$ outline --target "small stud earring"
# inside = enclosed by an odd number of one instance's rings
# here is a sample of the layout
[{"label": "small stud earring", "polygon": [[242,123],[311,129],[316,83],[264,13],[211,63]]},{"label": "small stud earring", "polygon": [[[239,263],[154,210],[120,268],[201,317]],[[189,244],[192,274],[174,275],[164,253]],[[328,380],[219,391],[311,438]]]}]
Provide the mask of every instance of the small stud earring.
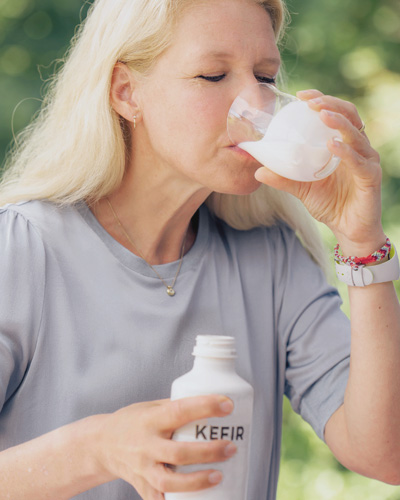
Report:
[{"label": "small stud earring", "polygon": [[133,121],[134,129],[136,129],[136,121],[137,115],[134,115],[133,117]]}]

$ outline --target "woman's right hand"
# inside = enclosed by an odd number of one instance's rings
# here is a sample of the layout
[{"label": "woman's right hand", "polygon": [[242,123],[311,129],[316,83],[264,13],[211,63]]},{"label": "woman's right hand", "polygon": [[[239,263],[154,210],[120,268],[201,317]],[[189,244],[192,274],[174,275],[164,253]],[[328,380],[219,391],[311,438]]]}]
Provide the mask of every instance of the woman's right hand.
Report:
[{"label": "woman's right hand", "polygon": [[233,409],[233,402],[225,396],[211,395],[186,398],[173,401],[163,400],[133,404],[114,413],[99,416],[96,442],[94,448],[101,474],[105,482],[121,478],[133,486],[144,500],[160,500],[164,498],[163,492],[173,492],[194,491],[214,486],[222,480],[222,474],[212,468],[187,474],[178,473],[164,464],[183,465],[202,463],[221,462],[226,460],[236,452],[236,448],[231,442],[224,440],[217,440],[209,442],[178,442],[170,440],[175,430],[193,421],[206,418],[227,416]]}]

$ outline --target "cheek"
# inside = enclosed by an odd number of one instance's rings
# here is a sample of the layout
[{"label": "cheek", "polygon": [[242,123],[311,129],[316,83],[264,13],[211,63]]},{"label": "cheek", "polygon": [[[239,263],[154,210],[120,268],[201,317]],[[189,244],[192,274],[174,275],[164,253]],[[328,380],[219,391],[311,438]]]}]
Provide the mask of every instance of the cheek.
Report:
[{"label": "cheek", "polygon": [[226,127],[226,123],[229,106],[225,101],[223,94],[220,92],[207,89],[206,91],[198,92],[194,99],[188,99],[187,118],[190,119],[195,124],[200,127],[203,127],[205,131],[214,132],[222,132]]},{"label": "cheek", "polygon": [[197,88],[185,89],[179,88],[173,89],[169,88],[167,92],[163,89],[155,89],[148,99],[148,104],[143,111],[151,143],[158,149],[176,152],[178,146],[182,156],[186,156],[185,152],[189,152],[192,157],[196,150],[196,156],[204,160],[209,154],[214,155],[217,142],[220,137],[226,134],[226,121],[230,104],[219,89],[208,88],[204,89]]},{"label": "cheek", "polygon": [[178,85],[174,88],[159,93],[157,101],[164,109],[165,114],[163,119],[177,130],[184,131],[186,136],[189,130],[202,129],[206,131],[211,129],[215,131],[215,127],[222,128],[226,128],[226,121],[230,103],[228,103],[221,87],[203,87],[191,84]]}]

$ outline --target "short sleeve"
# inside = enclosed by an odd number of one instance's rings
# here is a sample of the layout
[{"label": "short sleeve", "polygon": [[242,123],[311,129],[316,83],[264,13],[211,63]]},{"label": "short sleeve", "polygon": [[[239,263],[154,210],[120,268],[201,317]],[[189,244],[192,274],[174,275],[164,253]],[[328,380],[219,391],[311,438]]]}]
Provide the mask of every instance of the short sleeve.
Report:
[{"label": "short sleeve", "polygon": [[282,252],[285,263],[281,266],[279,280],[285,286],[280,288],[280,302],[278,327],[286,352],[286,364],[285,393],[289,399],[294,410],[298,413],[312,426],[319,437],[323,440],[325,426],[330,417],[342,404],[348,377],[350,354],[350,322],[340,308],[342,303],[337,290],[328,284],[322,271],[311,258],[292,231],[285,229]]},{"label": "short sleeve", "polygon": [[45,280],[45,254],[42,242],[36,231],[24,217],[13,210],[1,207],[0,212],[0,412],[9,398],[14,394],[21,382],[32,358],[34,351],[42,314]]}]

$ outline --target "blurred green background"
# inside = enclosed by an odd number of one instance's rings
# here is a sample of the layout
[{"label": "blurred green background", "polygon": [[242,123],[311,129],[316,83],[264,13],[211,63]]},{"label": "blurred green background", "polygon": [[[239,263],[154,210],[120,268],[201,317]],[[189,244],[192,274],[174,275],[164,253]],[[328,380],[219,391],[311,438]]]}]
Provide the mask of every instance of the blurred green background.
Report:
[{"label": "blurred green background", "polygon": [[[288,6],[293,16],[282,53],[287,76],[287,90],[291,92],[312,87],[354,102],[367,125],[367,133],[373,145],[380,152],[384,172],[383,189],[383,222],[386,233],[400,246],[400,0],[291,0]],[[81,0],[0,0],[0,164],[12,137],[12,123],[15,134],[27,124],[38,109],[47,81],[58,65],[79,22],[85,15],[88,3]],[[400,500],[400,487],[389,486],[347,471],[336,462],[325,445],[319,441],[309,426],[290,410],[289,404],[285,400],[281,473],[278,490],[278,500]],[[325,241],[332,249],[334,242],[331,234],[321,226]],[[340,286],[344,302],[343,308],[348,314],[348,304],[345,287]]]}]

